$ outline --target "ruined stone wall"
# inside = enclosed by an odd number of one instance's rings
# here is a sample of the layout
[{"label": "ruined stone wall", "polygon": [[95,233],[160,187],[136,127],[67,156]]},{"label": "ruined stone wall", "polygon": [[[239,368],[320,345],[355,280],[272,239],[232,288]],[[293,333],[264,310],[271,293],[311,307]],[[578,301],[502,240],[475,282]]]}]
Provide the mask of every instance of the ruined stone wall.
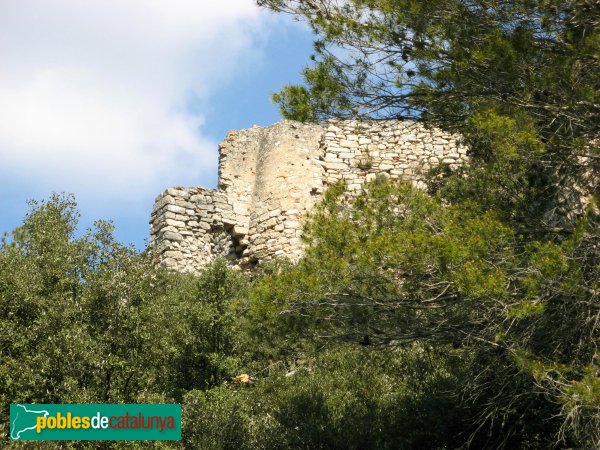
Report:
[{"label": "ruined stone wall", "polygon": [[324,184],[329,185],[341,179],[345,180],[349,190],[360,190],[364,183],[372,181],[379,175],[394,179],[401,179],[413,182],[417,187],[424,188],[423,178],[429,169],[442,163],[454,169],[466,158],[466,148],[459,145],[457,136],[448,134],[434,128],[426,128],[422,123],[390,121],[370,122],[343,121],[331,123],[327,128],[322,141],[324,176]]},{"label": "ruined stone wall", "polygon": [[359,191],[364,184],[380,176],[411,181],[418,187],[424,188],[423,175],[432,167],[443,163],[455,168],[466,159],[466,149],[460,145],[457,137],[416,122],[381,121],[377,122],[332,121],[324,125],[308,125],[290,121],[283,121],[269,127],[258,127],[230,132],[219,148],[219,182],[217,191],[197,187],[168,189],[157,197],[151,218],[151,245],[156,251],[160,265],[183,272],[196,272],[216,258],[225,256],[233,267],[247,268],[280,255],[296,261],[302,254],[301,230],[304,219],[328,186],[343,179],[351,191]]},{"label": "ruined stone wall", "polygon": [[168,189],[157,197],[151,216],[150,227],[150,246],[154,248],[160,259],[160,264],[166,267],[185,272],[198,272],[215,258],[224,257],[231,261],[235,260],[235,249],[231,234],[231,224],[235,223],[233,209],[224,193],[197,187],[187,189],[176,187]]},{"label": "ruined stone wall", "polygon": [[323,191],[322,170],[319,164],[320,152],[320,140],[324,130],[320,126],[296,124],[286,122],[261,129],[260,145],[247,240],[248,244],[240,264],[246,265],[269,259],[273,256],[284,255],[296,260],[301,254],[301,219],[307,211],[312,209],[319,193]]}]

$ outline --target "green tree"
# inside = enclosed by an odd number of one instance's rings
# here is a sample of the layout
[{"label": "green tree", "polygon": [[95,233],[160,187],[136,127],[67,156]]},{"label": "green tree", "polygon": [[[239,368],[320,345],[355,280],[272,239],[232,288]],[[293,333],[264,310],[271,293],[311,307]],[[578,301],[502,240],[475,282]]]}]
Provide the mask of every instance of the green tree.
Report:
[{"label": "green tree", "polygon": [[[309,121],[337,117],[372,119],[416,119],[460,133],[470,150],[470,166],[431,185],[437,200],[419,200],[424,206],[408,219],[389,206],[397,196],[413,206],[414,194],[396,193],[385,201],[377,195],[356,205],[353,213],[344,213],[344,205],[317,217],[314,252],[333,259],[332,266],[341,274],[326,281],[338,290],[337,296],[295,294],[293,305],[283,305],[287,310],[316,311],[328,330],[333,322],[344,325],[335,331],[357,337],[362,333],[379,336],[380,341],[454,339],[478,353],[481,363],[468,388],[481,404],[480,431],[489,430],[504,447],[519,431],[527,434],[531,446],[542,436],[590,447],[600,446],[600,406],[597,371],[600,266],[598,205],[600,162],[598,143],[600,116],[600,8],[588,0],[441,1],[333,0],[265,0],[258,3],[302,17],[316,33],[314,64],[305,70],[305,86],[285,87],[276,97],[285,116]],[[541,416],[549,427],[540,435],[526,415],[531,405],[542,405]],[[370,213],[392,230],[379,241]],[[390,219],[373,209],[372,202],[383,207]],[[562,420],[560,428],[552,419],[560,409]],[[327,276],[313,268],[316,279]]]},{"label": "green tree", "polygon": [[274,97],[285,117],[301,120],[321,120],[328,117],[375,119],[417,119],[462,133],[471,150],[472,164],[484,170],[470,174],[480,180],[479,185],[471,184],[472,196],[483,195],[493,206],[518,220],[523,229],[564,227],[575,185],[590,187],[597,196],[599,159],[598,147],[590,144],[598,137],[600,119],[600,11],[595,3],[587,0],[520,0],[508,1],[480,0],[439,0],[425,2],[412,0],[259,0],[259,4],[296,15],[309,23],[316,35],[314,64],[304,71],[306,85],[286,87]]},{"label": "green tree", "polygon": [[[4,237],[0,246],[0,401],[5,405],[12,403],[161,403],[180,402],[187,390],[216,387],[238,373],[243,357],[233,302],[245,290],[243,277],[227,269],[223,262],[216,262],[199,277],[172,273],[156,268],[148,255],[115,242],[110,223],[97,222],[95,228],[77,238],[76,229],[79,214],[73,196],[55,195],[47,201],[32,203],[23,225]],[[8,436],[8,407],[0,410],[0,428],[5,440]],[[69,447],[120,447],[131,444],[73,443]]]},{"label": "green tree", "polygon": [[184,440],[186,447],[206,449],[357,449],[374,448],[383,449],[444,448],[460,441],[459,436],[462,430],[468,427],[468,417],[456,397],[457,387],[461,382],[461,359],[456,351],[446,349],[438,351],[416,345],[409,349],[383,352],[370,347],[357,348],[345,345],[319,351],[293,370],[287,371],[279,369],[268,376],[259,377],[251,387],[235,385],[224,386],[206,391],[190,391],[185,399]]},{"label": "green tree", "polygon": [[145,353],[151,373],[156,377],[151,381],[161,391],[180,402],[187,391],[194,389],[208,389],[222,384],[232,377],[240,374],[248,352],[242,327],[242,321],[237,310],[237,302],[245,293],[247,283],[244,277],[228,268],[224,261],[218,261],[208,267],[199,276],[175,274],[169,274],[169,292],[159,296],[154,293],[154,299],[144,310],[144,330],[156,344]]},{"label": "green tree", "polygon": [[479,447],[545,447],[560,439],[594,447],[597,438],[598,402],[595,362],[599,334],[594,322],[599,313],[596,292],[588,288],[598,283],[597,254],[587,254],[588,262],[579,252],[589,250],[590,233],[583,230],[564,242],[535,241],[524,245],[516,231],[501,220],[503,214],[486,211],[472,200],[451,205],[406,185],[385,183],[370,185],[357,197],[348,197],[340,184],[329,191],[305,230],[308,248],[304,259],[287,270],[261,278],[256,284],[249,313],[255,322],[274,325],[260,330],[260,336],[269,342],[294,342],[290,352],[279,357],[290,358],[306,340],[323,345],[330,339],[386,349],[409,347],[415,342],[437,348],[453,348],[462,350],[466,372],[461,399],[477,408],[468,409],[474,426],[464,428],[464,441]]}]

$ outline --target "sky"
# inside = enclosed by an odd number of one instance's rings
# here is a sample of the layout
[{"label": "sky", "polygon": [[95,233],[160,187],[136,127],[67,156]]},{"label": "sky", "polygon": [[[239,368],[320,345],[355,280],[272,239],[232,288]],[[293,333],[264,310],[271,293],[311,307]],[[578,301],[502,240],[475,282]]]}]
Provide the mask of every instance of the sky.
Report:
[{"label": "sky", "polygon": [[305,25],[258,8],[252,0],[98,0],[86,1],[60,0],[3,0],[0,4],[0,235],[20,225],[28,209],[27,199],[45,200],[54,192],[74,193],[81,213],[80,233],[100,219],[113,221],[117,240],[144,249],[149,236],[148,221],[155,196],[174,185],[216,187],[218,146],[229,130],[274,123],[281,119],[277,107],[269,98],[285,84],[301,83],[301,70],[308,62],[312,49],[312,35]]}]

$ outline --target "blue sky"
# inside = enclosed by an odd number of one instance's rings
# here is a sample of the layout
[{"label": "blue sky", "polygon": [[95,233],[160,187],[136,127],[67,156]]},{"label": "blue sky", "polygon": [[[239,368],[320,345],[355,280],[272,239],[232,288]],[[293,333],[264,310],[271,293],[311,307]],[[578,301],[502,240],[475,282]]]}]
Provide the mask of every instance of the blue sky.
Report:
[{"label": "blue sky", "polygon": [[0,234],[19,226],[27,210],[26,199],[47,199],[52,192],[75,193],[82,216],[79,228],[90,227],[96,219],[112,220],[119,240],[143,249],[148,236],[148,220],[155,195],[173,185],[214,187],[217,179],[217,146],[229,130],[271,124],[280,119],[277,107],[270,102],[270,95],[285,84],[301,82],[300,74],[311,52],[312,35],[304,26],[256,7],[253,0],[229,0],[222,2],[203,0],[109,0],[94,2],[74,2],[70,0],[7,0],[0,5],[0,228]]}]

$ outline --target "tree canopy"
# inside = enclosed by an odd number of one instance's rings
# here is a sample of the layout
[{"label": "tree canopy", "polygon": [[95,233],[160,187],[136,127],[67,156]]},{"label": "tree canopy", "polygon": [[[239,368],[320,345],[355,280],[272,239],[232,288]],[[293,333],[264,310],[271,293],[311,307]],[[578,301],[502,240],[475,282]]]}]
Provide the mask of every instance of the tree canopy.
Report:
[{"label": "tree canopy", "polygon": [[[305,255],[297,264],[276,260],[248,273],[233,272],[220,260],[196,275],[171,273],[154,266],[150,251],[140,253],[115,241],[110,223],[100,222],[81,236],[76,233],[78,213],[72,196],[58,195],[32,206],[23,223],[0,241],[0,397],[3,403],[182,402],[183,409],[182,442],[63,442],[64,448],[335,449],[550,448],[600,448],[600,257],[599,168],[600,8],[593,0],[431,0],[259,0],[262,5],[307,21],[315,32],[315,54],[302,85],[284,87],[275,97],[285,117],[318,122],[330,117],[419,120],[460,134],[469,149],[469,164],[454,171],[440,166],[427,175],[428,192],[378,178],[359,193],[347,193],[343,183],[331,186],[304,227]],[[6,440],[9,423],[6,408],[0,412],[0,429]]]},{"label": "tree canopy", "polygon": [[329,117],[373,119],[389,118],[422,120],[462,134],[471,151],[472,162],[489,170],[479,174],[481,184],[471,183],[471,196],[484,196],[495,208],[514,214],[523,229],[565,226],[565,217],[573,208],[573,186],[584,187],[597,191],[600,156],[596,145],[600,128],[600,8],[593,0],[523,0],[507,1],[485,0],[443,0],[437,1],[389,0],[260,0],[262,4],[276,11],[291,13],[311,26],[315,34],[313,63],[304,70],[305,85],[284,87],[274,98],[285,117],[301,120],[322,120]]},{"label": "tree canopy", "polygon": [[[409,191],[374,187],[349,207],[329,198],[309,228],[315,240],[305,264],[317,253],[320,268],[330,256],[336,276],[323,280],[327,272],[314,269],[325,291],[310,291],[306,298],[285,307],[325,319],[327,330],[336,322],[338,336],[367,335],[371,343],[396,344],[403,341],[448,343],[472,349],[481,365],[469,389],[486,397],[479,426],[499,426],[498,435],[509,441],[526,419],[527,405],[546,405],[538,417],[562,416],[562,426],[555,431],[556,441],[576,437],[592,447],[600,445],[600,403],[598,375],[600,233],[598,211],[600,90],[600,9],[595,1],[514,0],[447,0],[422,2],[410,0],[263,0],[258,3],[308,22],[316,36],[312,63],[304,71],[305,85],[284,87],[274,98],[286,118],[317,122],[331,117],[416,120],[460,133],[469,149],[470,165],[454,174],[440,170],[430,188],[431,200]],[[552,401],[538,403],[540,393]]]}]

